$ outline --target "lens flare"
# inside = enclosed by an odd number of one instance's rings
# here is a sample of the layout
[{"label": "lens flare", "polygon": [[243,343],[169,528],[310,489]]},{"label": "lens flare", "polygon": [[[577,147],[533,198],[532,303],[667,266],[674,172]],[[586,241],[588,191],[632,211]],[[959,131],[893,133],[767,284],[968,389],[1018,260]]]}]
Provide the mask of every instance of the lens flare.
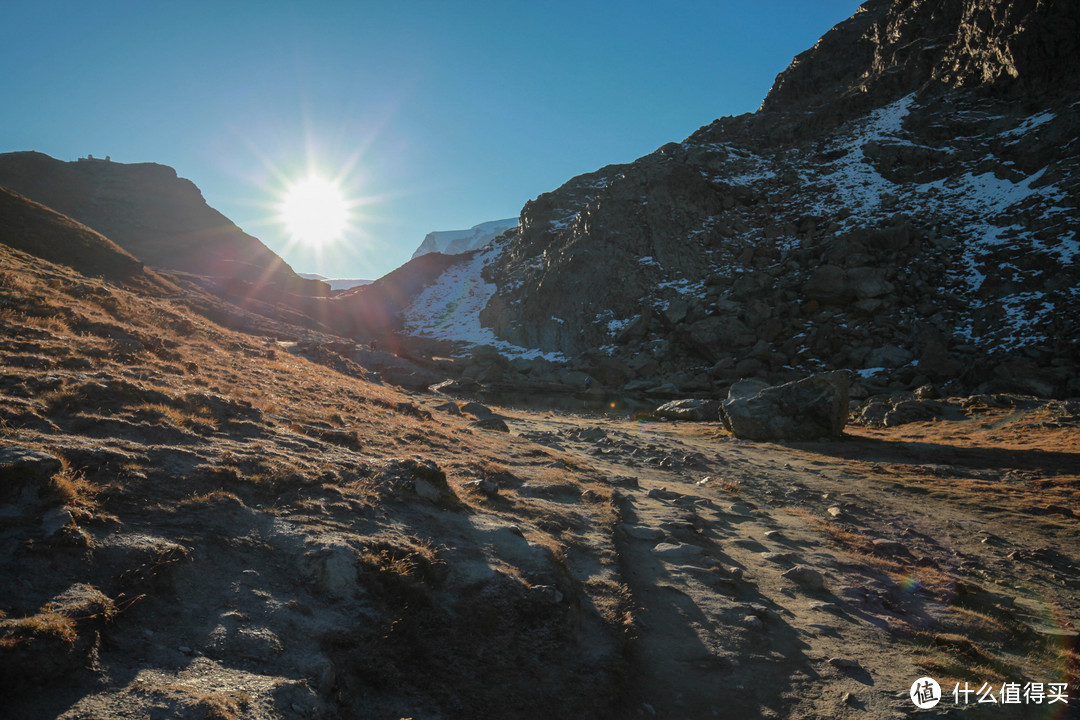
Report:
[{"label": "lens flare", "polygon": [[314,247],[322,247],[342,238],[349,221],[349,205],[338,184],[317,176],[310,176],[293,184],[284,195],[280,207],[280,218],[293,240]]}]

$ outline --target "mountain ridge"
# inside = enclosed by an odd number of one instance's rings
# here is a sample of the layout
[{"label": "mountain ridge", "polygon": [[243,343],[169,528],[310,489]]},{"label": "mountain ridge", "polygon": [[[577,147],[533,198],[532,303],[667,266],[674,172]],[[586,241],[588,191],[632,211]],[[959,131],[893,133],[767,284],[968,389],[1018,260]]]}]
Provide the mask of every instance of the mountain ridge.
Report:
[{"label": "mountain ridge", "polygon": [[90,159],[65,162],[35,151],[0,154],[0,184],[98,231],[148,265],[216,278],[225,282],[238,281],[261,287],[272,286],[281,291],[298,295],[325,295],[328,289],[314,281],[304,280],[259,240],[247,234],[219,212],[209,206],[194,183],[178,176],[174,168],[154,163],[130,164]]}]

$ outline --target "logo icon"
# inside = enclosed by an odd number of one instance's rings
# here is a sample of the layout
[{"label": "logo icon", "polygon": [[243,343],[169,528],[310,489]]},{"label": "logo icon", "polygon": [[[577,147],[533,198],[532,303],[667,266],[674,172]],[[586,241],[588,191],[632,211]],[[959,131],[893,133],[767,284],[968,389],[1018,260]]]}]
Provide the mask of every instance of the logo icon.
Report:
[{"label": "logo icon", "polygon": [[910,688],[910,697],[915,706],[921,709],[929,709],[934,707],[941,701],[941,690],[939,685],[933,678],[927,677],[922,677],[915,681]]}]

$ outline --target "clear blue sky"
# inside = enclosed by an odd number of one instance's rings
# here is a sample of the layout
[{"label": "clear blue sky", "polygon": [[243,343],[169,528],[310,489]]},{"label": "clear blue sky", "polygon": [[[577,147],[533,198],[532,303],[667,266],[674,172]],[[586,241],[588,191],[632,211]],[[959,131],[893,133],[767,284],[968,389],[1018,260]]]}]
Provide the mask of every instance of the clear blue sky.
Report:
[{"label": "clear blue sky", "polygon": [[[201,188],[208,202],[285,257],[296,270],[338,277],[378,277],[406,261],[428,231],[457,229],[518,214],[525,202],[575,176],[611,163],[629,162],[720,117],[754,111],[789,60],[858,8],[855,0],[574,1],[356,0],[349,2],[147,2],[25,0],[5,3],[0,24],[0,60],[6,71],[0,110],[0,152],[34,149],[67,161],[90,153],[120,161],[170,164]],[[310,168],[341,178],[349,196],[362,200],[349,241],[320,252],[290,245],[274,214],[274,204],[288,181]]]}]

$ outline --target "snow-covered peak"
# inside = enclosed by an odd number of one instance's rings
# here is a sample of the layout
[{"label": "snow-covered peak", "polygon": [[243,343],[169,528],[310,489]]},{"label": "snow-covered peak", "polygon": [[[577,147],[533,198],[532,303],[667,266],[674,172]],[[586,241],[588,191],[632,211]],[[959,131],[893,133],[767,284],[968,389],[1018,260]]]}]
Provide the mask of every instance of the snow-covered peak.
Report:
[{"label": "snow-covered peak", "polygon": [[423,242],[411,257],[415,258],[433,252],[439,252],[445,254],[459,254],[481,248],[502,233],[518,225],[518,218],[513,218],[484,222],[466,230],[439,231],[428,233]]},{"label": "snow-covered peak", "polygon": [[369,284],[373,282],[371,279],[347,278],[328,278],[319,274],[313,273],[299,273],[300,276],[307,279],[318,280],[327,283],[333,291],[346,290],[355,287]]}]

